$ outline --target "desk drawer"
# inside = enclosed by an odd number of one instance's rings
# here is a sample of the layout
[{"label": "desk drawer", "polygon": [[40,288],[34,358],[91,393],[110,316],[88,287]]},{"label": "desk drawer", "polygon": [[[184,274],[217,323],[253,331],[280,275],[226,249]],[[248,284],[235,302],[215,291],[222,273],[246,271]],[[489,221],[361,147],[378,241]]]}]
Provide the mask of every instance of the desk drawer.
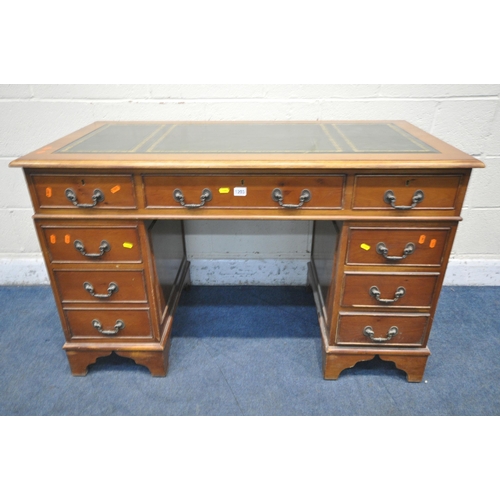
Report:
[{"label": "desk drawer", "polygon": [[396,211],[402,215],[406,214],[410,215],[423,210],[460,210],[458,193],[463,175],[435,175],[431,176],[417,175],[356,175],[355,180],[352,208],[364,210],[379,210]]},{"label": "desk drawer", "polygon": [[88,209],[97,209],[136,208],[135,196],[132,176],[128,175],[31,175],[39,209],[73,209],[77,210]]},{"label": "desk drawer", "polygon": [[450,228],[387,228],[379,227],[361,228],[355,227],[350,229],[349,245],[347,255],[347,264],[395,265],[400,266],[424,265],[431,266],[437,266],[441,265],[445,248],[450,234]]},{"label": "desk drawer", "polygon": [[69,328],[70,338],[72,340],[118,341],[140,339],[152,339],[153,335],[149,310],[111,309],[113,310],[101,309],[88,309],[84,310],[70,309],[66,309],[64,312]]},{"label": "desk drawer", "polygon": [[49,254],[52,263],[70,263],[75,262],[97,264],[97,263],[114,262],[140,263],[142,260],[138,230],[137,226],[125,226],[121,227],[113,226],[73,226],[41,226],[44,242]]},{"label": "desk drawer", "polygon": [[[182,196],[184,204],[198,205],[202,204],[207,208],[230,208],[273,209],[282,210],[287,208],[281,206],[277,196],[272,197],[276,189],[280,189],[281,202],[286,205],[299,205],[301,197],[306,189],[310,195],[309,200],[302,203],[301,210],[330,208],[341,209],[343,201],[344,175],[319,176],[295,175],[280,176],[266,175],[254,176],[250,175],[232,176],[175,176],[145,175],[143,179],[145,192],[145,203],[147,208],[183,208],[178,193]],[[205,189],[210,190],[210,198],[203,203],[201,197]]]},{"label": "desk drawer", "polygon": [[427,329],[429,319],[430,315],[400,315],[378,314],[341,314],[339,318],[336,340],[337,345],[341,345],[390,346],[412,346],[419,347],[424,345]]},{"label": "desk drawer", "polygon": [[428,274],[376,273],[346,273],[344,277],[342,307],[373,307],[400,308],[414,307],[431,308],[439,276],[439,273]]},{"label": "desk drawer", "polygon": [[143,271],[89,271],[85,270],[54,270],[55,279],[62,303],[147,303],[145,279]]}]

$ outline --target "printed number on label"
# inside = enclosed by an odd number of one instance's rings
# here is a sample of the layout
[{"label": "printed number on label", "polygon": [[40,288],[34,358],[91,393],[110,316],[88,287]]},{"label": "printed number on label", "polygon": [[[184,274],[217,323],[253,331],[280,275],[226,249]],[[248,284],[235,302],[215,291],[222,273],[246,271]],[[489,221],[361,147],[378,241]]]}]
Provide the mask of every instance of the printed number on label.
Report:
[{"label": "printed number on label", "polygon": [[247,188],[245,187],[235,187],[234,190],[234,196],[246,196],[247,194]]}]

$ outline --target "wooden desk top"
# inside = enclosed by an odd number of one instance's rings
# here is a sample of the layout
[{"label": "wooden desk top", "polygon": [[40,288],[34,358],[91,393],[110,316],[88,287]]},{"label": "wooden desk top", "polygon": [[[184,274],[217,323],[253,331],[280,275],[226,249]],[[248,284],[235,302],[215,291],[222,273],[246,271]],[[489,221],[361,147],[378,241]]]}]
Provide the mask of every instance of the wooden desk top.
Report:
[{"label": "wooden desk top", "polygon": [[404,121],[348,121],[326,122],[97,122],[69,135],[14,161],[9,165],[36,168],[79,168],[115,168],[119,167],[146,168],[254,168],[313,168],[317,169],[372,168],[375,163],[377,168],[470,168],[484,166],[481,162]]}]

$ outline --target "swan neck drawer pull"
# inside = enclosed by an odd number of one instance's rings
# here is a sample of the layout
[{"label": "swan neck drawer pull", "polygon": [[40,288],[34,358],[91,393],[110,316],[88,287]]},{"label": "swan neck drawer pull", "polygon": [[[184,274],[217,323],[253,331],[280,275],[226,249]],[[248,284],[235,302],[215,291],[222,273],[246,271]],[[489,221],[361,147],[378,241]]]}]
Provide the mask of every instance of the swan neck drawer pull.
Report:
[{"label": "swan neck drawer pull", "polygon": [[93,320],[92,321],[92,326],[100,333],[104,335],[108,335],[109,336],[118,334],[120,330],[125,328],[125,323],[121,320],[120,319],[116,320],[113,330],[103,330],[102,325],[99,320],[95,319]]},{"label": "swan neck drawer pull", "polygon": [[80,240],[75,240],[74,245],[75,247],[83,256],[91,258],[98,258],[102,256],[105,252],[109,252],[111,248],[109,243],[107,241],[103,240],[100,245],[99,249],[99,253],[92,254],[90,253],[86,253],[85,248],[83,244]]},{"label": "swan neck drawer pull", "polygon": [[382,342],[386,342],[390,340],[398,334],[399,332],[398,328],[395,326],[390,327],[385,338],[383,337],[375,337],[375,333],[371,326],[366,326],[363,331],[363,334],[372,340],[372,341],[382,343]]},{"label": "swan neck drawer pull", "polygon": [[111,297],[114,293],[118,292],[118,287],[116,283],[112,282],[110,282],[108,287],[107,290],[107,294],[98,294],[96,293],[92,284],[88,282],[84,282],[83,285],[84,289],[92,296],[96,298],[107,298]]},{"label": "swan neck drawer pull", "polygon": [[185,203],[184,195],[180,189],[175,189],[173,192],[173,196],[174,200],[178,202],[181,205],[186,208],[199,208],[204,206],[206,202],[212,201],[212,194],[209,188],[205,188],[202,192],[200,199],[200,204],[189,204]]},{"label": "swan neck drawer pull", "polygon": [[393,299],[384,299],[380,298],[381,293],[377,286],[372,286],[369,291],[369,294],[376,299],[379,303],[386,304],[390,304],[394,303],[400,298],[404,296],[406,292],[405,288],[401,286],[397,288]]},{"label": "swan neck drawer pull", "polygon": [[68,200],[75,206],[79,208],[92,208],[105,199],[104,194],[100,189],[95,189],[92,196],[93,204],[84,204],[78,203],[77,197],[75,193],[70,187],[65,190],[65,195]]},{"label": "swan neck drawer pull", "polygon": [[403,251],[402,256],[389,256],[388,253],[389,251],[384,242],[379,242],[376,247],[376,252],[381,255],[387,260],[396,261],[404,259],[409,255],[413,254],[415,250],[415,246],[412,242],[407,243]]},{"label": "swan neck drawer pull", "polygon": [[272,200],[278,202],[281,207],[288,209],[294,209],[302,207],[303,204],[310,201],[312,197],[310,191],[306,189],[302,190],[301,194],[299,198],[299,204],[296,205],[283,203],[283,196],[282,192],[280,188],[275,188],[272,192]]},{"label": "swan neck drawer pull", "polygon": [[424,198],[424,192],[421,190],[416,190],[412,198],[412,204],[407,206],[401,205],[395,205],[396,201],[396,197],[392,190],[387,190],[384,194],[383,198],[384,202],[391,205],[393,209],[402,210],[409,210],[415,208],[417,204],[421,202]]}]

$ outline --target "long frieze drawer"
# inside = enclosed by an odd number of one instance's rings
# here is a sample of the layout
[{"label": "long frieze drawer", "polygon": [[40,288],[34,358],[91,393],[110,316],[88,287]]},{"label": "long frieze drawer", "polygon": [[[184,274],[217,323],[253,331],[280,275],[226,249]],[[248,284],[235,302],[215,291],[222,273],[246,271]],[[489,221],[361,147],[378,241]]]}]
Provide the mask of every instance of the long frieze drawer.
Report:
[{"label": "long frieze drawer", "polygon": [[352,209],[363,209],[396,211],[400,214],[410,214],[423,210],[453,210],[460,209],[458,196],[462,175],[436,175],[432,176],[416,175],[357,175],[355,179],[354,193],[352,204]]},{"label": "long frieze drawer", "polygon": [[138,263],[142,261],[138,228],[134,226],[125,227],[87,226],[41,226],[44,242],[49,254],[52,263],[69,263],[76,262],[97,264],[95,263],[116,262]]},{"label": "long frieze drawer", "polygon": [[234,176],[174,176],[145,175],[143,179],[145,192],[145,203],[147,208],[221,208],[284,209],[290,208],[311,209],[342,209],[345,176],[341,175],[319,176],[302,176],[298,175],[276,176],[254,176],[248,175]]},{"label": "long frieze drawer", "polygon": [[443,255],[450,233],[450,228],[359,228],[350,228],[349,246],[347,254],[347,264],[395,265],[400,266],[423,265],[438,266],[442,264]]},{"label": "long frieze drawer", "polygon": [[136,203],[132,176],[128,175],[32,175],[31,177],[36,195],[38,206],[43,209],[55,208],[60,209],[125,209],[136,208]]},{"label": "long frieze drawer", "polygon": [[378,306],[389,308],[429,308],[432,304],[439,276],[439,273],[418,274],[386,273],[346,273],[344,277],[342,307],[374,307]]},{"label": "long frieze drawer", "polygon": [[85,270],[54,270],[55,279],[62,303],[131,303],[147,303],[145,279],[143,271],[89,271]]},{"label": "long frieze drawer", "polygon": [[104,309],[66,309],[64,313],[68,324],[70,340],[83,340],[118,341],[140,339],[152,339],[153,335],[149,310],[112,309],[108,310]]},{"label": "long frieze drawer", "polygon": [[428,328],[428,322],[430,317],[428,314],[416,315],[363,314],[341,314],[339,318],[336,339],[336,345],[393,346],[412,346],[419,347],[424,345]]}]

